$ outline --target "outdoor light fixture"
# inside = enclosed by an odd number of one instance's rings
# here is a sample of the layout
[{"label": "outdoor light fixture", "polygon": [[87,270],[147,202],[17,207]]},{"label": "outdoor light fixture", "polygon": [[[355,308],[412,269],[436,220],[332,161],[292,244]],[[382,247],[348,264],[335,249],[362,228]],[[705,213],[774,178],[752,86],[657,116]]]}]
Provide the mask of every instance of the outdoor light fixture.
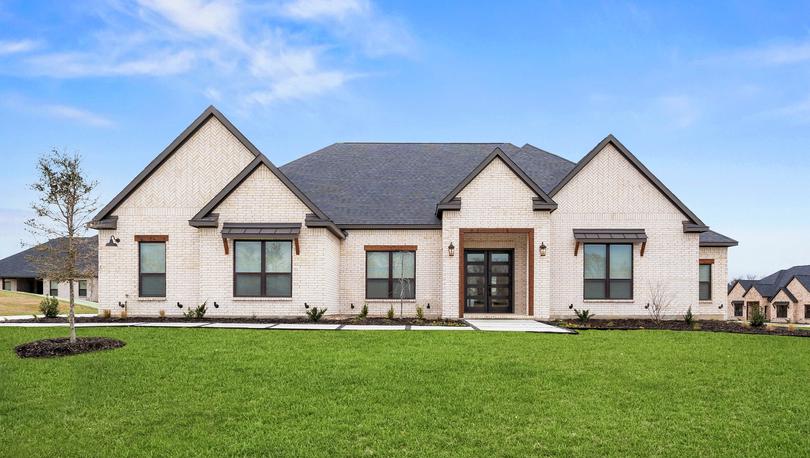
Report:
[{"label": "outdoor light fixture", "polygon": [[644,308],[647,309],[649,309],[650,305],[651,304],[647,303]]},{"label": "outdoor light fixture", "polygon": [[309,306],[305,301],[304,306],[307,310],[309,307]]},{"label": "outdoor light fixture", "polygon": [[176,305],[177,305],[178,308],[183,308],[183,305],[178,301]]},{"label": "outdoor light fixture", "polygon": [[573,309],[574,308],[573,304],[570,304],[569,307],[569,309]]},{"label": "outdoor light fixture", "polygon": [[355,307],[353,303],[351,303],[350,306],[351,309],[354,309]]},{"label": "outdoor light fixture", "polygon": [[115,237],[116,236],[112,235],[111,234],[110,239],[106,244],[105,246],[116,247],[118,246],[118,242],[120,242],[120,239]]},{"label": "outdoor light fixture", "polygon": [[452,242],[451,242],[448,247],[448,252],[450,257],[453,257],[454,255],[455,248]]},{"label": "outdoor light fixture", "polygon": [[121,308],[125,308],[126,304],[127,303],[123,303],[119,301],[118,304],[119,307]]},{"label": "outdoor light fixture", "polygon": [[546,256],[547,247],[544,242],[541,242],[540,246],[539,247],[540,256],[542,257]]},{"label": "outdoor light fixture", "polygon": [[428,309],[432,308],[430,306],[430,302],[429,304],[428,302],[426,308]]},{"label": "outdoor light fixture", "polygon": [[725,304],[719,304],[721,305],[717,308],[719,309],[723,309],[724,305]]},{"label": "outdoor light fixture", "polygon": [[219,305],[215,300],[213,304],[215,308],[219,308]]}]

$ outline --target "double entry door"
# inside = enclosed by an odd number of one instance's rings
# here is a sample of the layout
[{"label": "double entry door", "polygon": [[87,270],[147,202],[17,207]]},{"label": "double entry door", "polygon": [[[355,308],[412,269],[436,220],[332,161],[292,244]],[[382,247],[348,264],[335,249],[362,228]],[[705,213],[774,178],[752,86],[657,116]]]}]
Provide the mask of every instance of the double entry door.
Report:
[{"label": "double entry door", "polygon": [[494,249],[490,250],[478,249],[464,250],[465,294],[465,313],[513,313],[513,269],[514,251],[505,249]]}]

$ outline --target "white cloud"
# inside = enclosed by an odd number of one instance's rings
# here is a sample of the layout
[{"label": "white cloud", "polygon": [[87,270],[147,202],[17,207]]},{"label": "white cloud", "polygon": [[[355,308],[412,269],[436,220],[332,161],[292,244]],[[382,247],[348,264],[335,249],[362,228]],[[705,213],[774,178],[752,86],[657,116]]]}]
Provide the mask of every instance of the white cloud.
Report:
[{"label": "white cloud", "polygon": [[159,14],[181,29],[194,34],[230,37],[237,33],[239,18],[239,11],[236,3],[227,1],[212,1],[206,2],[199,0],[139,0],[139,4]]},{"label": "white cloud", "polygon": [[703,60],[701,62],[724,64],[736,62],[755,65],[770,66],[797,64],[810,61],[810,42],[806,42],[779,43],[757,46],[745,49],[740,49],[723,54],[715,55]]},{"label": "white cloud", "polygon": [[0,41],[0,55],[4,55],[22,53],[27,52],[33,50],[38,47],[38,43],[34,41],[25,39],[23,40]]},{"label": "white cloud", "polygon": [[54,117],[64,119],[75,121],[84,124],[96,127],[110,127],[114,125],[112,121],[105,117],[96,114],[89,111],[66,105],[43,105],[42,110],[47,114]]},{"label": "white cloud", "polygon": [[295,99],[303,99],[308,97],[320,95],[331,90],[341,87],[350,78],[342,72],[320,72],[293,76],[274,83],[272,87],[266,91],[258,91],[251,94],[249,99],[253,102],[263,105],[267,105],[279,101],[283,101]]},{"label": "white cloud", "polygon": [[184,73],[191,69],[195,58],[194,53],[186,50],[175,52],[157,51],[146,56],[120,59],[115,57],[91,53],[64,53],[44,54],[27,59],[32,73],[42,76],[48,76],[56,78],[69,78],[95,76],[159,76],[172,75]]},{"label": "white cloud", "polygon": [[350,15],[357,14],[366,14],[371,10],[368,1],[360,0],[295,0],[284,5],[283,10],[285,14],[291,17],[301,19],[319,19],[330,18],[343,19]]}]

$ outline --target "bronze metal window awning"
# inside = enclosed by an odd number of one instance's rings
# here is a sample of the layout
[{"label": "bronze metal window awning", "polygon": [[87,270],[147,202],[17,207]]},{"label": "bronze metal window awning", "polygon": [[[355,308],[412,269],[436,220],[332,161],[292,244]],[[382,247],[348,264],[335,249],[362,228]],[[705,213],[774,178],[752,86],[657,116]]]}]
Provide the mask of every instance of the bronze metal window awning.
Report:
[{"label": "bronze metal window awning", "polygon": [[576,242],[574,255],[577,256],[580,244],[587,243],[642,243],[640,254],[643,256],[645,251],[647,239],[646,233],[644,229],[573,229],[574,238]]},{"label": "bronze metal window awning", "polygon": [[290,240],[294,241],[296,255],[300,254],[300,247],[298,238],[300,233],[301,227],[301,223],[223,223],[223,228],[221,232],[224,246],[225,254],[229,254],[228,239],[239,240]]}]

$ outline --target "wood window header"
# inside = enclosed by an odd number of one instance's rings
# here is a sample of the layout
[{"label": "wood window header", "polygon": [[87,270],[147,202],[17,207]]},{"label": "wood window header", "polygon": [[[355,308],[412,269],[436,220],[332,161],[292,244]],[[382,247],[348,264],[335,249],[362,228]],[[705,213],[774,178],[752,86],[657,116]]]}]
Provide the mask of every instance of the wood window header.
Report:
[{"label": "wood window header", "polygon": [[168,235],[134,235],[134,242],[167,242],[169,238]]},{"label": "wood window header", "polygon": [[702,265],[710,265],[714,264],[715,260],[713,259],[699,259],[699,264]]},{"label": "wood window header", "polygon": [[365,245],[364,248],[365,251],[417,251],[417,245]]}]

